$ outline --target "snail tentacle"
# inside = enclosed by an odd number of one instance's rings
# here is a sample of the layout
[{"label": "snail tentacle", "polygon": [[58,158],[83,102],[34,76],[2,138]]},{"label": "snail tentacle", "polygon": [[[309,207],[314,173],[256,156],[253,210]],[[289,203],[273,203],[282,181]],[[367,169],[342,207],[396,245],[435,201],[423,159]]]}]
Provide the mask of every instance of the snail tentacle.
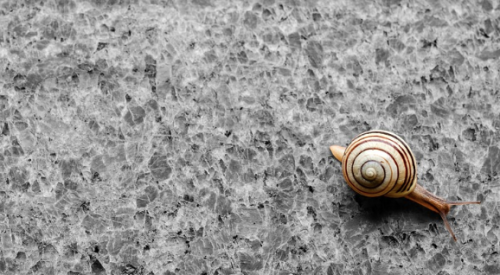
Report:
[{"label": "snail tentacle", "polygon": [[481,202],[479,201],[448,201],[446,202],[450,205],[460,205],[477,204],[481,204]]},{"label": "snail tentacle", "polygon": [[446,229],[448,230],[452,237],[455,242],[457,241],[457,239],[448,221],[445,213],[441,211],[439,212],[438,212],[444,222]]}]

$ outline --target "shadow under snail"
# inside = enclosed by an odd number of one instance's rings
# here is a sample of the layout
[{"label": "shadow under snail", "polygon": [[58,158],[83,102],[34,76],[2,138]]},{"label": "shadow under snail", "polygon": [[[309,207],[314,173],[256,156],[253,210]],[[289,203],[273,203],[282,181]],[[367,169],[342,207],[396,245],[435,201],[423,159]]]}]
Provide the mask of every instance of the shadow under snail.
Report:
[{"label": "shadow under snail", "polygon": [[446,227],[455,241],[457,240],[446,217],[452,205],[480,204],[480,201],[448,201],[434,195],[425,189],[417,183],[417,165],[414,155],[405,141],[395,134],[387,131],[373,130],[361,134],[354,138],[347,148],[335,145],[329,147],[335,158],[341,161],[343,174],[346,181],[351,188],[358,193],[364,196],[371,197],[384,196],[394,198],[404,197],[417,203],[439,214],[443,220]]}]

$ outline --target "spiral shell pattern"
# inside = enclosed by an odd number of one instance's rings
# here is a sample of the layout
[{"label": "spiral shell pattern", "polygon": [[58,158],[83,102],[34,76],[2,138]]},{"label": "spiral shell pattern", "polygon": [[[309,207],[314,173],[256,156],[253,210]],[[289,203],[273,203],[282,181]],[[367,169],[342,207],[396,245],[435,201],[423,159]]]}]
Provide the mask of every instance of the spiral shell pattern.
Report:
[{"label": "spiral shell pattern", "polygon": [[376,130],[363,133],[356,137],[346,149],[342,161],[342,168],[344,176],[349,186],[359,194],[370,197],[382,196],[395,197],[402,197],[412,192],[416,185],[416,163],[415,158],[408,145],[399,137],[391,132]]}]

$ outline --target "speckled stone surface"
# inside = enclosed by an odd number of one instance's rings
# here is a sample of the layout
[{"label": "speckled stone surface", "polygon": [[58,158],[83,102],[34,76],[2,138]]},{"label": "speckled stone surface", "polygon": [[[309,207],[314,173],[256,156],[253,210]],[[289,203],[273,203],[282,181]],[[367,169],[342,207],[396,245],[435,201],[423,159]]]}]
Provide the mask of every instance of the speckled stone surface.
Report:
[{"label": "speckled stone surface", "polygon": [[[500,67],[500,7],[498,1],[398,1],[334,1],[266,0],[257,1],[159,0],[29,1],[0,1],[0,274],[459,274],[500,274],[499,238],[500,204],[500,96],[498,79]],[[398,133],[411,145],[418,161],[418,182],[433,193],[454,200],[480,200],[483,204],[454,207],[448,216],[459,241],[454,243],[438,215],[405,199],[365,198],[355,194],[343,181],[339,162],[332,157],[327,146],[334,144],[347,145],[358,133],[371,129],[385,129]]]}]

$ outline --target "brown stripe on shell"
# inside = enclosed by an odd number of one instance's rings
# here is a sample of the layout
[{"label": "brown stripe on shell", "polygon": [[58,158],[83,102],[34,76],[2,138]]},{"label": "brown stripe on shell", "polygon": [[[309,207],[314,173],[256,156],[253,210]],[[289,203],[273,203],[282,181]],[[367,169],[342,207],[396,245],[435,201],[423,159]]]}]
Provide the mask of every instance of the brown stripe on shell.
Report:
[{"label": "brown stripe on shell", "polygon": [[[412,162],[408,164],[411,164],[413,169],[410,170],[411,175],[409,181],[406,181],[406,178],[404,184],[399,188],[397,192],[402,192],[406,190],[407,191],[410,189],[415,177],[416,165],[414,159],[413,154],[411,150],[404,140],[403,140],[398,136],[394,134],[389,132],[377,131],[372,131],[374,132],[384,134],[392,137],[400,142],[406,150],[405,155],[409,156],[403,160],[410,162]],[[408,188],[404,187],[408,186]]]}]

